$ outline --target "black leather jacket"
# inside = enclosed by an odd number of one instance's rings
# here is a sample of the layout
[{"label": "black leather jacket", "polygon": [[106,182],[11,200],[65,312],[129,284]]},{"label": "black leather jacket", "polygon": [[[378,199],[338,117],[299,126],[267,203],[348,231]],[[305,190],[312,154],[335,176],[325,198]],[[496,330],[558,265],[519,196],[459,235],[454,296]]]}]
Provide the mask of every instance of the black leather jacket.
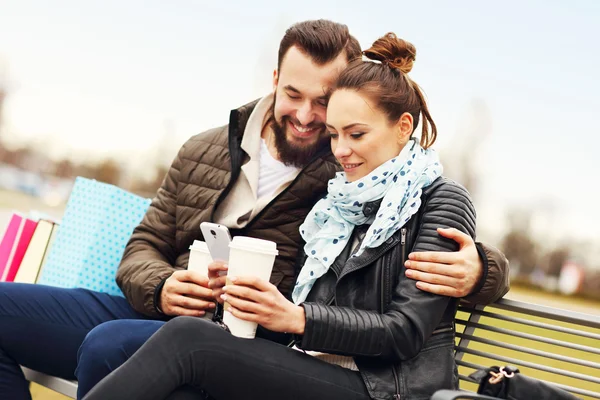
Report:
[{"label": "black leather jacket", "polygon": [[[365,250],[359,257],[349,258],[351,244],[347,246],[327,273],[316,282],[303,306],[306,314],[305,334],[297,339],[296,345],[303,349],[353,356],[371,397],[375,399],[428,399],[437,389],[458,387],[458,376],[454,358],[454,321],[458,299],[431,294],[417,289],[414,281],[405,277],[404,262],[410,251],[458,251],[458,245],[453,241],[442,237],[435,231],[439,227],[453,227],[475,237],[475,211],[468,192],[461,186],[450,180],[442,177],[424,190],[420,209],[403,228],[377,248]],[[376,213],[379,207],[379,203],[367,203],[362,210],[366,214]]]}]

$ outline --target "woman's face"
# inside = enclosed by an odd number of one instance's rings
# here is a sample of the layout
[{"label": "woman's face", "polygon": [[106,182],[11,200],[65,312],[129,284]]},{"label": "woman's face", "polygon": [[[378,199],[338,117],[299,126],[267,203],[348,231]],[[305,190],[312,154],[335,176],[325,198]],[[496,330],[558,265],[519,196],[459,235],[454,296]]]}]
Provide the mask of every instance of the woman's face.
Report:
[{"label": "woman's face", "polygon": [[334,92],[329,101],[327,112],[326,125],[330,133],[332,152],[345,171],[347,180],[351,182],[366,176],[382,164],[398,155],[408,140],[412,131],[412,116],[407,113],[403,114],[398,122],[390,122],[385,114],[380,110],[365,96],[354,90],[342,89]]}]

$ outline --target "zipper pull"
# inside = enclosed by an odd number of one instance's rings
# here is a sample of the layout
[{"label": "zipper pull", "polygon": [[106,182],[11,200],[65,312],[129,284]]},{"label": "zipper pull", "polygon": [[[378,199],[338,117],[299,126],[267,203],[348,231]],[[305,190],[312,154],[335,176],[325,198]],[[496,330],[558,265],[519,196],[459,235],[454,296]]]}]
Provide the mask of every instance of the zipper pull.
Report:
[{"label": "zipper pull", "polygon": [[401,400],[401,398],[400,394],[394,394],[393,397],[394,400]]},{"label": "zipper pull", "polygon": [[405,245],[406,241],[407,228],[402,228],[401,231],[401,245]]}]

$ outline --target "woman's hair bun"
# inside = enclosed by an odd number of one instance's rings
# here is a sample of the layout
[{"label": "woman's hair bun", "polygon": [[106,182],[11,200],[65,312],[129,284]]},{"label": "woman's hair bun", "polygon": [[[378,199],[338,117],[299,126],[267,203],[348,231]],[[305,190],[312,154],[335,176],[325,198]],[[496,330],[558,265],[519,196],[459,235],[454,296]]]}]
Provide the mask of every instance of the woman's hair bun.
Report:
[{"label": "woman's hair bun", "polygon": [[416,57],[416,49],[413,44],[397,37],[394,33],[390,32],[375,41],[370,48],[364,51],[363,54],[369,59],[376,61],[380,61],[381,63],[397,69],[407,74],[412,70]]}]

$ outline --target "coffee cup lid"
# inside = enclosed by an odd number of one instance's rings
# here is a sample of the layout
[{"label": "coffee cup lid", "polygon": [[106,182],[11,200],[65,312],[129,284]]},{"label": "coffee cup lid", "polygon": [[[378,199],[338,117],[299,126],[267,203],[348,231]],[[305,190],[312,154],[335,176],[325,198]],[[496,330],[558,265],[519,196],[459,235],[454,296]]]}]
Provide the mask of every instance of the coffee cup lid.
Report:
[{"label": "coffee cup lid", "polygon": [[276,243],[272,241],[266,240],[243,236],[235,236],[229,245],[230,248],[234,248],[242,250],[258,252],[277,256],[279,254],[277,248]]},{"label": "coffee cup lid", "polygon": [[209,251],[207,244],[204,241],[198,240],[194,240],[193,244],[188,248],[191,250],[206,252],[210,252]]}]

